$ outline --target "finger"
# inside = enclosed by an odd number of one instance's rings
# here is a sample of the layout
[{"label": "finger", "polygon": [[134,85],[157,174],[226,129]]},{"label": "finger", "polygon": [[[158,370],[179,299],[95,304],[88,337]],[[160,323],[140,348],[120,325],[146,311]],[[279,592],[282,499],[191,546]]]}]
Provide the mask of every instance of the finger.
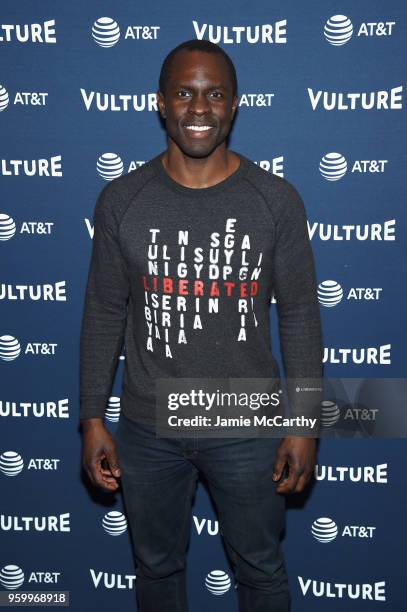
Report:
[{"label": "finger", "polygon": [[91,465],[95,473],[100,474],[104,473],[107,474],[111,475],[111,472],[105,453],[102,454],[94,457],[91,462]]},{"label": "finger", "polygon": [[299,467],[289,466],[289,471],[288,478],[279,483],[277,487],[277,492],[286,494],[293,493],[297,485],[298,480],[302,472]]},{"label": "finger", "polygon": [[277,485],[276,490],[278,493],[285,494],[289,494],[293,492],[296,483],[296,479],[292,476],[286,479]]},{"label": "finger", "polygon": [[95,486],[96,484],[92,471],[89,466],[85,465],[84,464],[84,469],[92,485]]},{"label": "finger", "polygon": [[102,489],[106,491],[113,491],[119,488],[119,486],[116,479],[112,476],[105,476],[101,474],[99,474],[99,475],[96,479],[96,484]]},{"label": "finger", "polygon": [[103,484],[101,484],[101,486],[104,490],[109,491],[114,491],[118,489],[119,487],[119,485],[116,480],[110,481],[104,481],[103,479]]},{"label": "finger", "polygon": [[[103,458],[99,463],[98,461],[97,469],[100,475],[101,482],[102,482],[106,485],[111,488],[118,489],[117,477],[113,475],[111,470],[107,464],[107,467],[102,467],[103,463]],[[107,458],[106,461],[107,462]]]},{"label": "finger", "polygon": [[308,472],[304,472],[299,478],[294,491],[295,493],[299,493],[303,491],[305,488],[307,484],[310,479],[310,473]]},{"label": "finger", "polygon": [[106,459],[111,472],[114,476],[119,477],[120,477],[121,473],[121,471],[118,458],[115,447],[111,447],[113,448],[106,449]]},{"label": "finger", "polygon": [[115,478],[111,475],[110,470],[106,471],[109,473],[103,473],[107,470],[102,470],[101,466],[101,462],[104,457],[99,457],[92,462],[88,468],[88,472],[91,477],[92,484],[106,491],[110,491],[118,488]]},{"label": "finger", "polygon": [[113,479],[114,477],[112,471],[111,472],[110,468],[101,468],[100,471],[103,475],[112,477]]},{"label": "finger", "polygon": [[283,469],[286,463],[286,457],[282,454],[277,454],[273,469],[273,473],[272,477],[274,481],[276,481],[280,479],[283,471]]},{"label": "finger", "polygon": [[103,481],[110,482],[116,482],[117,479],[110,472],[106,472],[108,473],[101,472],[101,478]]}]

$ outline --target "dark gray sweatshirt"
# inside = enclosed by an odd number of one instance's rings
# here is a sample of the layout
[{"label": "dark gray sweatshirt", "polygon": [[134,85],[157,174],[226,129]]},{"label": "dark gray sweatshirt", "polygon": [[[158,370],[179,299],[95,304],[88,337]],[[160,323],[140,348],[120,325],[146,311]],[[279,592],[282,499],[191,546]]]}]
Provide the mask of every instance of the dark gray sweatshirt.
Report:
[{"label": "dark gray sweatshirt", "polygon": [[196,189],[183,186],[169,177],[162,164],[161,153],[139,168],[110,182],[101,192],[95,207],[93,248],[89,271],[81,332],[80,357],[80,418],[104,417],[119,357],[125,344],[125,367],[121,397],[121,410],[131,420],[153,424],[155,416],[155,379],[168,377],[197,378],[279,378],[279,366],[272,353],[269,318],[271,294],[276,297],[282,359],[286,378],[320,378],[322,374],[322,343],[314,264],[303,203],[296,189],[286,180],[269,173],[241,154],[239,167],[231,176],[211,187]]}]

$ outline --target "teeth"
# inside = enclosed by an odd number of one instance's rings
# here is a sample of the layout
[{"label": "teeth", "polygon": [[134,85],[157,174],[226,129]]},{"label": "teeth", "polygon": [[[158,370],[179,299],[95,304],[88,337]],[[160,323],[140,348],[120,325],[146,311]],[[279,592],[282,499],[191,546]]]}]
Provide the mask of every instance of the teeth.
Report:
[{"label": "teeth", "polygon": [[184,126],[188,129],[196,131],[203,131],[211,129],[211,126],[202,126],[186,125],[188,126]]}]

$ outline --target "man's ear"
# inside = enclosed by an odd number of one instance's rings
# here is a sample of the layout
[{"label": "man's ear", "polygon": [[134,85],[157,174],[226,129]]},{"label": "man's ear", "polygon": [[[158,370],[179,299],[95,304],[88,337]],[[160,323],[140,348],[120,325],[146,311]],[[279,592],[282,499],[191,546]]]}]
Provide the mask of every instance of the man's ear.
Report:
[{"label": "man's ear", "polygon": [[156,95],[157,99],[157,102],[160,114],[163,119],[167,118],[166,117],[166,110],[164,96],[161,91],[157,91]]},{"label": "man's ear", "polygon": [[234,96],[232,102],[232,119],[233,119],[238,106],[238,97],[236,96]]}]

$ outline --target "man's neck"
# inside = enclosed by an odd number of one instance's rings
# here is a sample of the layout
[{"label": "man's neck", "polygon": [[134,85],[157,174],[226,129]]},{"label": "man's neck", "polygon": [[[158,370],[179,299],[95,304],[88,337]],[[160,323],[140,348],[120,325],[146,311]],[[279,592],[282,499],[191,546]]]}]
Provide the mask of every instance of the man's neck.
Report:
[{"label": "man's neck", "polygon": [[161,158],[164,168],[169,176],[174,180],[182,185],[192,188],[206,188],[214,185],[224,180],[236,170],[240,163],[239,157],[234,153],[227,150],[226,147],[216,149],[210,156],[202,158],[195,158],[187,156],[177,147],[172,147],[170,145]]}]

